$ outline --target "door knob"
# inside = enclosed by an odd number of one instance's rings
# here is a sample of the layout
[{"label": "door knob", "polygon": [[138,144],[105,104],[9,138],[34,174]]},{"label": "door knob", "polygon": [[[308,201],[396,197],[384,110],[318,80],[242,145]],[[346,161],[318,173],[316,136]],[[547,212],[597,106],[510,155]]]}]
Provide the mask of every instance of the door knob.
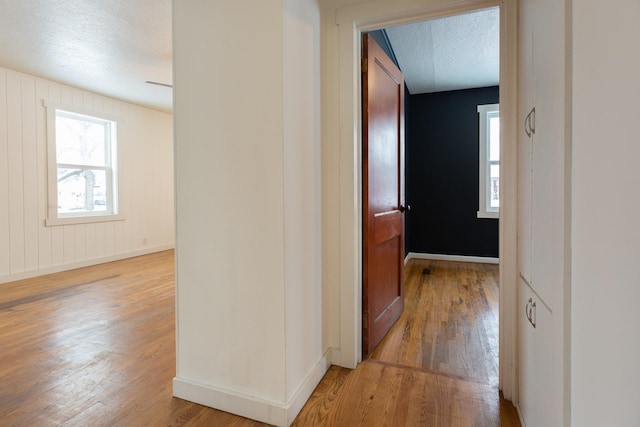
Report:
[{"label": "door knob", "polygon": [[402,213],[406,211],[407,209],[404,205],[400,205],[399,207],[399,211]]}]

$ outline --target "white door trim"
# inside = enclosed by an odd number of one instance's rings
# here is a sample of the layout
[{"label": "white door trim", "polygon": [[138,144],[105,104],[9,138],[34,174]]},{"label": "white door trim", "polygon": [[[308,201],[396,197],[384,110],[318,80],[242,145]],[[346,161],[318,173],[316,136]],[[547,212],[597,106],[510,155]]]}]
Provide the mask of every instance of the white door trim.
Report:
[{"label": "white door trim", "polygon": [[516,242],[517,176],[516,138],[517,132],[517,13],[515,0],[461,0],[417,8],[401,1],[367,2],[347,6],[338,10],[336,21],[339,27],[339,111],[341,122],[339,132],[340,220],[340,346],[333,354],[333,362],[342,366],[353,368],[362,360],[361,349],[362,235],[361,125],[360,56],[362,31],[383,28],[394,24],[415,22],[427,19],[457,14],[477,9],[499,5],[501,9],[501,43],[500,88],[502,148],[501,174],[500,253],[500,385],[506,399],[517,400],[516,364],[517,358],[516,296],[517,286]]}]

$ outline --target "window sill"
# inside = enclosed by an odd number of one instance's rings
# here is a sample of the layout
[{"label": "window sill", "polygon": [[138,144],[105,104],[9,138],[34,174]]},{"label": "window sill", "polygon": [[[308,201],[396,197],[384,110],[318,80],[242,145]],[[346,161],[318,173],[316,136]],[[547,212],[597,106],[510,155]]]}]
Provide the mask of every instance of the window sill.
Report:
[{"label": "window sill", "polygon": [[125,220],[125,214],[114,214],[112,215],[97,215],[75,216],[56,218],[49,218],[45,219],[45,226],[57,226],[68,225],[81,224],[94,223],[105,222],[120,221]]},{"label": "window sill", "polygon": [[487,211],[477,211],[477,218],[484,218],[495,219],[499,219],[499,212]]}]

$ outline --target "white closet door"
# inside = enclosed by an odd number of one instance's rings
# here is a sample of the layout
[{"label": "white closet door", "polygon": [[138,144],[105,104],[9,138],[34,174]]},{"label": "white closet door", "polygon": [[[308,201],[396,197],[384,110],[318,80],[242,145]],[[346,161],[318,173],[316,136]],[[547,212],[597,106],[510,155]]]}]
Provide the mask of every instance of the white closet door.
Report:
[{"label": "white closet door", "polygon": [[519,5],[519,114],[522,126],[518,142],[518,259],[521,278],[518,285],[519,377],[519,408],[526,427],[564,425],[564,315],[563,284],[565,269],[565,208],[569,195],[566,188],[566,120],[565,0],[522,0]]},{"label": "white closet door", "polygon": [[530,17],[534,14],[534,0],[523,0],[519,7],[519,30],[520,34],[519,41],[519,70],[518,115],[520,122],[518,144],[518,270],[527,282],[531,283],[532,231],[532,158],[533,142],[529,127],[530,123],[526,119],[535,104],[534,92],[533,39],[533,21]]},{"label": "white closet door", "polygon": [[564,268],[565,156],[565,45],[564,2],[556,0],[537,0],[534,12],[535,24],[533,51],[535,106],[535,131],[533,142],[532,246],[532,258],[531,285],[546,304],[556,310],[562,301],[562,285]]}]

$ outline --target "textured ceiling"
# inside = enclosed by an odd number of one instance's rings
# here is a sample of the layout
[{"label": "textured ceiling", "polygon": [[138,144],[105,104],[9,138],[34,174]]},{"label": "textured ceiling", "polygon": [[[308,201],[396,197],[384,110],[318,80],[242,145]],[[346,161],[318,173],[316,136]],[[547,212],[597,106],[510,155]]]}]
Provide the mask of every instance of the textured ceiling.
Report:
[{"label": "textured ceiling", "polygon": [[405,77],[406,84],[411,94],[417,94],[499,85],[499,8],[492,8],[476,12],[401,26],[387,28],[386,32],[400,67]]},{"label": "textured ceiling", "polygon": [[170,88],[146,84],[145,80],[172,83],[171,16],[171,0],[119,0],[115,1],[95,0],[0,0],[0,66],[38,76],[164,111],[172,111],[172,92]]},{"label": "textured ceiling", "polygon": [[[119,0],[115,1],[95,0],[0,0],[0,66],[38,76],[116,98],[168,112],[172,110],[172,90],[166,87],[146,84],[147,80],[170,84],[172,80],[171,22],[171,0]],[[499,13],[497,8],[467,14],[385,29],[406,80],[411,94],[497,85],[499,80]]]}]

